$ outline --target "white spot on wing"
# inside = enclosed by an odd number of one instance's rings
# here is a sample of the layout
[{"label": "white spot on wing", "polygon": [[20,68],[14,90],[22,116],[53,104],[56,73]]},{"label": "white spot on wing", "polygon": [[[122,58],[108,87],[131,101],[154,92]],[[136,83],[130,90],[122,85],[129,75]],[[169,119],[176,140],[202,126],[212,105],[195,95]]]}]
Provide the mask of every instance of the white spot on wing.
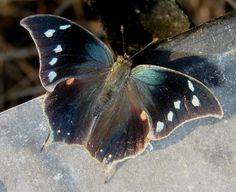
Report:
[{"label": "white spot on wing", "polygon": [[200,106],[200,104],[199,100],[197,96],[193,95],[192,102],[193,106],[196,106],[194,107]]},{"label": "white spot on wing", "polygon": [[156,125],[156,132],[161,132],[162,131],[164,127],[164,123],[159,121],[158,121]]},{"label": "white spot on wing", "polygon": [[56,30],[52,29],[48,29],[44,34],[45,36],[49,38],[52,37]]},{"label": "white spot on wing", "polygon": [[50,73],[49,71],[48,77],[50,82],[52,82],[57,75],[56,72],[52,71]]},{"label": "white spot on wing", "polygon": [[55,49],[52,50],[56,53],[58,53],[62,51],[63,50],[61,45],[60,44],[58,45],[57,46]]},{"label": "white spot on wing", "polygon": [[67,25],[62,25],[58,28],[61,30],[65,30],[70,27],[72,26],[69,24]]},{"label": "white spot on wing", "polygon": [[188,80],[188,85],[189,89],[193,92],[195,88],[194,87],[191,81]]},{"label": "white spot on wing", "polygon": [[59,60],[55,57],[54,58],[53,57],[49,63],[51,65],[57,64],[55,63]]},{"label": "white spot on wing", "polygon": [[169,111],[168,116],[167,114],[168,121],[171,121],[172,122],[174,114],[172,111]]},{"label": "white spot on wing", "polygon": [[181,101],[179,100],[174,102],[174,106],[176,109],[180,109],[180,107]]}]

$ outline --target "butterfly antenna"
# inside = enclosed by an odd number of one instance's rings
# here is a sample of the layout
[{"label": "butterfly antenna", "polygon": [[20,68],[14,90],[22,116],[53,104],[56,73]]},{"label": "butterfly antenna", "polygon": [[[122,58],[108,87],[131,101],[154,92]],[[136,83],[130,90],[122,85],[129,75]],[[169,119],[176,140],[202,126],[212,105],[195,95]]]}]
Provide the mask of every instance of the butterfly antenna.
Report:
[{"label": "butterfly antenna", "polygon": [[125,55],[125,50],[124,41],[125,43],[124,38],[124,27],[125,26],[121,25],[120,30],[121,30],[122,40],[122,47],[123,55]]},{"label": "butterfly antenna", "polygon": [[140,53],[152,45],[158,42],[160,40],[158,38],[154,38],[151,42],[137,52],[128,59],[132,59]]}]

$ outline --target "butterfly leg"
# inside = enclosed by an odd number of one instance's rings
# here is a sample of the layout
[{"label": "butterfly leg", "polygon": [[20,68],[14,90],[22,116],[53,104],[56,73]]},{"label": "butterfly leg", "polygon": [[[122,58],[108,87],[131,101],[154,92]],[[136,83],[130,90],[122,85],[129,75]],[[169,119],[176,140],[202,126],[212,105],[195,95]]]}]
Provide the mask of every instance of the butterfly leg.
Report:
[{"label": "butterfly leg", "polygon": [[50,142],[51,144],[50,139],[51,133],[51,129],[49,129],[47,137],[44,142],[40,149],[40,153],[41,152],[49,145]]}]

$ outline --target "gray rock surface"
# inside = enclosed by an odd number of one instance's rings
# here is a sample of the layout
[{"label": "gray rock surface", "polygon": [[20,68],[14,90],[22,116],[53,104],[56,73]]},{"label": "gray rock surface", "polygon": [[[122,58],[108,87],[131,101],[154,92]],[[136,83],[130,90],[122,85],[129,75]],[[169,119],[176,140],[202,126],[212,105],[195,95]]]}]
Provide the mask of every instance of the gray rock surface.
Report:
[{"label": "gray rock surface", "polygon": [[236,122],[236,115],[231,116],[230,119],[217,120],[212,118],[190,122],[178,129],[169,137],[161,141],[151,143],[154,149],[150,146],[144,154],[134,159],[129,160],[120,167],[113,178],[109,183],[104,184],[105,174],[102,165],[90,157],[88,153],[79,146],[75,145],[69,146],[62,143],[57,143],[49,145],[46,150],[40,153],[40,148],[47,136],[48,130],[48,126],[42,108],[42,96],[24,104],[11,109],[0,114],[0,192],[4,191],[14,192],[18,191],[31,192],[45,191],[43,192],[64,191],[76,192],[81,191],[136,191],[177,191],[208,191],[221,192],[223,191],[232,192],[236,191],[236,130],[235,126]]}]

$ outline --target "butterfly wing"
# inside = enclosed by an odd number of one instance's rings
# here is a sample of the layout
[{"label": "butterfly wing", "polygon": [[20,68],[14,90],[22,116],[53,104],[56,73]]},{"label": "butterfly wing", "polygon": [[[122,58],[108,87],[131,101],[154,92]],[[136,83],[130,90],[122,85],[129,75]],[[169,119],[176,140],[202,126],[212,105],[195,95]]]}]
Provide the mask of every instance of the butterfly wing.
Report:
[{"label": "butterfly wing", "polygon": [[148,65],[140,65],[132,70],[131,75],[127,82],[125,89],[121,91],[119,96],[114,102],[101,116],[96,122],[94,126],[94,130],[91,134],[87,144],[87,148],[90,152],[92,156],[96,157],[100,161],[108,163],[112,163],[119,162],[125,159],[134,157],[143,152],[150,140],[157,140],[167,136],[176,128],[185,122],[198,118],[209,116],[222,117],[223,113],[222,109],[218,101],[214,95],[204,84],[193,78],[182,73],[172,70],[166,68]]},{"label": "butterfly wing", "polygon": [[223,113],[222,109],[218,101],[212,92],[207,87],[197,80],[182,73],[169,69],[161,67],[149,65],[141,65],[136,67],[132,70],[131,79],[133,89],[137,95],[140,95],[140,104],[145,110],[152,120],[152,131],[149,138],[153,140],[160,139],[167,136],[176,128],[185,122],[198,118],[208,116],[222,117]]},{"label": "butterfly wing", "polygon": [[35,16],[31,16],[26,18],[21,21],[21,25],[29,31],[36,45],[40,58],[40,77],[43,85],[47,91],[52,91],[57,83],[72,77],[79,79],[89,76],[95,76],[97,71],[103,68],[108,68],[114,63],[113,55],[106,45],[93,35],[93,34],[82,27],[66,19],[57,16],[45,15],[37,15]]},{"label": "butterfly wing", "polygon": [[134,157],[143,152],[149,142],[147,136],[149,132],[149,122],[142,109],[138,102],[137,97],[130,91],[131,87],[129,85],[121,91],[119,95],[114,101],[101,115],[94,124],[93,130],[91,133],[88,141],[86,147],[92,155],[101,162],[113,165],[128,158]]},{"label": "butterfly wing", "polygon": [[103,87],[105,79],[114,61],[113,55],[106,45],[99,40],[90,32],[78,25],[70,21],[60,17],[48,15],[38,15],[25,18],[21,21],[21,25],[25,27],[30,33],[35,43],[39,53],[40,59],[40,76],[42,84],[48,92],[44,101],[44,109],[47,116],[53,137],[53,141],[63,141],[67,143],[76,143],[85,145],[94,121],[93,110],[99,92]]},{"label": "butterfly wing", "polygon": [[[128,89],[128,87],[121,91],[121,93],[105,111],[98,116],[94,118],[92,111],[96,101],[96,97],[93,95],[97,95],[103,84],[103,74],[100,74],[101,78],[91,79],[86,84],[81,80],[74,80],[72,83],[68,80],[70,84],[65,81],[61,82],[55,87],[54,91],[47,96],[45,102],[45,111],[48,117],[51,127],[54,141],[62,141],[71,144],[81,144],[89,151],[91,155],[104,164],[111,164],[139,154],[144,150],[148,142],[147,135],[149,132],[149,126],[147,118],[144,113],[142,117],[141,115],[143,111],[135,98]],[[65,98],[65,92],[70,94]]]},{"label": "butterfly wing", "polygon": [[[131,76],[128,80],[126,87],[122,89],[117,97],[100,115],[95,118],[89,115],[93,105],[92,102],[86,103],[93,93],[95,94],[93,86],[95,82],[91,83],[91,91],[81,89],[81,93],[86,93],[84,97],[78,96],[78,91],[75,91],[75,98],[73,103],[84,102],[82,106],[88,106],[82,110],[84,115],[80,121],[75,114],[79,114],[79,109],[66,113],[69,118],[55,116],[52,124],[57,124],[54,137],[59,141],[64,140],[69,143],[78,143],[83,144],[93,157],[106,164],[114,164],[141,154],[145,149],[150,140],[156,140],[167,136],[177,127],[186,121],[206,116],[212,116],[221,117],[223,113],[220,105],[215,96],[209,90],[209,89],[197,80],[181,73],[161,67],[142,65],[133,69]],[[56,87],[54,92],[49,101],[53,106],[60,106],[61,114],[65,114],[64,110],[70,111],[70,107],[66,110],[68,101],[62,102],[63,98],[57,95],[61,93],[63,87]],[[62,132],[57,130],[61,127],[71,127],[71,131],[66,130]],[[67,124],[60,124],[58,119],[63,119],[62,123],[67,122]],[[54,97],[57,103],[51,103]],[[76,84],[75,87],[80,87]],[[99,85],[94,86],[99,88]],[[52,113],[56,112],[53,109]]]},{"label": "butterfly wing", "polygon": [[40,74],[42,83],[49,92],[46,97],[45,102],[45,109],[54,137],[54,141],[64,141],[68,143],[76,143],[81,144],[86,147],[90,154],[102,162],[109,163],[119,162],[127,158],[133,157],[143,152],[150,139],[159,139],[169,135],[171,131],[186,121],[205,116],[215,116],[220,117],[223,113],[219,103],[215,97],[206,86],[195,79],[181,73],[165,68],[154,66],[142,65],[134,68],[126,85],[120,92],[118,96],[97,116],[93,116],[94,105],[96,107],[96,98],[103,87],[106,76],[110,69],[111,64],[113,64],[113,55],[105,45],[93,35],[89,32],[81,27],[63,18],[47,15],[41,15],[25,18],[21,23],[25,28],[29,30],[35,42],[39,52],[41,65]]},{"label": "butterfly wing", "polygon": [[87,139],[94,120],[93,111],[93,107],[95,106],[96,98],[99,92],[103,85],[106,71],[102,72],[100,70],[93,78],[89,77],[88,79],[70,79],[61,82],[57,85],[52,93],[48,93],[46,97],[44,102],[45,106],[44,109],[46,114],[52,131],[53,137],[53,141],[60,141],[68,143],[86,144]]}]

